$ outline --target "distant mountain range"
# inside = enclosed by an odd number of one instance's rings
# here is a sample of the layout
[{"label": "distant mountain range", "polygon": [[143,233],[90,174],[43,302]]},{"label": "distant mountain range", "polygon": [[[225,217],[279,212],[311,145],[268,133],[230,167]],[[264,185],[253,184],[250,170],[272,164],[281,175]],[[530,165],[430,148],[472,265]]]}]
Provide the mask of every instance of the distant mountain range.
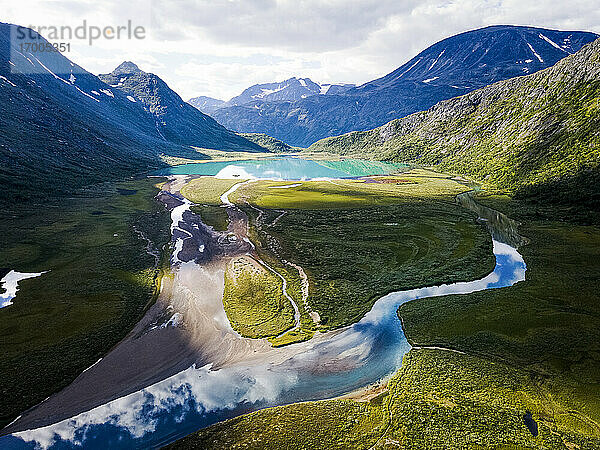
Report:
[{"label": "distant mountain range", "polygon": [[210,114],[220,107],[226,103],[224,100],[217,99],[206,96],[198,96],[188,100],[188,103],[196,108],[205,114]]},{"label": "distant mountain range", "polygon": [[[597,37],[595,33],[572,31],[560,31],[529,27],[511,26],[492,26],[451,36],[431,46],[388,75],[357,87],[329,90],[327,95],[318,95],[318,90],[307,83],[300,97],[283,98],[283,89],[277,91],[282,84],[257,85],[245,91],[235,102],[200,106],[200,101],[190,100],[225,126],[239,132],[265,133],[293,145],[305,147],[322,138],[359,130],[368,130],[394,119],[427,109],[440,101],[461,95],[498,81],[533,73],[551,66],[564,57],[574,53]],[[296,79],[295,85],[300,85],[300,79]]]},{"label": "distant mountain range", "polygon": [[213,114],[217,109],[236,106],[261,104],[263,102],[274,102],[285,101],[292,102],[306,98],[315,95],[331,95],[340,94],[356,86],[352,84],[319,84],[313,81],[309,78],[298,78],[294,77],[284,81],[279,82],[260,84],[254,85],[246,89],[239,95],[227,101],[220,100],[209,97],[203,96],[192,98],[187,102],[207,114]]},{"label": "distant mountain range", "polygon": [[144,72],[131,62],[124,62],[111,73],[96,77],[57,52],[22,52],[10,39],[12,25],[0,23],[0,103],[4,107],[0,119],[0,180],[5,187],[4,203],[66,192],[80,186],[162,166],[161,155],[203,158],[202,149],[261,151],[290,151],[290,147],[271,136],[290,144],[307,145],[324,136],[338,135],[346,131],[372,128],[413,112],[429,108],[440,100],[455,97],[500,80],[533,73],[554,64],[596,38],[594,33],[556,31],[526,27],[496,26],[457,35],[435,44],[389,75],[357,87],[345,85],[319,85],[306,78],[292,78],[284,82],[252,86],[226,103],[205,98],[197,101],[220,106],[212,115],[227,125],[247,134],[248,139],[229,130],[185,102],[156,75]]},{"label": "distant mountain range", "polygon": [[600,76],[600,38],[551,67],[529,76],[515,78],[487,86],[463,96],[440,102],[428,110],[394,120],[374,130],[350,133],[322,140],[309,147],[310,151],[324,151],[355,156],[439,166],[443,170],[466,175],[482,182],[489,187],[495,187],[510,191],[518,196],[560,202],[571,206],[584,205],[600,212]]},{"label": "distant mountain range", "polygon": [[[233,150],[267,151],[257,145],[226,129],[215,121],[187,104],[158,77],[140,71],[132,63],[124,63],[112,74],[103,77],[109,84],[75,64],[58,52],[21,52],[21,48],[10,40],[12,24],[0,24],[0,103],[3,109],[0,119],[0,180],[4,187],[3,201],[13,201],[63,192],[82,185],[130,174],[162,165],[159,154],[202,158],[203,154],[191,147]],[[40,36],[40,43],[47,42]]]}]

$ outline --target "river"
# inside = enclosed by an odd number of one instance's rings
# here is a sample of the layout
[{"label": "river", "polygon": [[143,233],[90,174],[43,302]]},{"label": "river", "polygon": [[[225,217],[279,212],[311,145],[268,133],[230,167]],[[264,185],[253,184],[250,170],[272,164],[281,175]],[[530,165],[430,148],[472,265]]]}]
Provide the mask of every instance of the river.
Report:
[{"label": "river", "polygon": [[[516,223],[502,214],[479,205],[467,194],[462,194],[456,199],[460,204],[475,211],[493,235],[493,249],[497,264],[492,273],[478,280],[391,293],[378,300],[370,311],[358,322],[346,328],[316,335],[312,340],[277,349],[254,345],[231,331],[220,305],[208,314],[221,338],[224,352],[229,351],[233,343],[248,346],[248,355],[226,363],[193,364],[164,379],[92,409],[56,423],[0,438],[0,447],[17,449],[38,447],[47,448],[103,448],[160,447],[205,426],[261,408],[295,402],[336,397],[368,385],[390,375],[400,367],[403,357],[411,348],[404,335],[396,312],[400,305],[413,299],[445,295],[466,293],[509,286],[525,279],[525,262],[515,247],[523,243],[516,232]],[[174,283],[186,292],[193,291],[192,281],[208,270],[190,261],[177,261],[177,273]],[[173,230],[179,228],[188,204],[174,212]],[[238,169],[225,166],[218,169],[237,173]],[[274,177],[278,179],[300,179],[287,176]]]}]

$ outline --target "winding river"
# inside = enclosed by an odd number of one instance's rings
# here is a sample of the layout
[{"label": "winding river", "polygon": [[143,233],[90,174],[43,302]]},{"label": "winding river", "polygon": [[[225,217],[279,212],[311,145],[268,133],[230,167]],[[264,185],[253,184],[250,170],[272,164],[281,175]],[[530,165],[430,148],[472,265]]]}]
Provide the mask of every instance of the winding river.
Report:
[{"label": "winding river", "polygon": [[[509,286],[525,279],[526,266],[516,247],[522,243],[514,221],[497,212],[479,205],[467,193],[459,196],[456,202],[476,212],[492,234],[496,264],[492,273],[478,280],[391,293],[378,300],[370,311],[356,324],[339,330],[318,334],[310,341],[291,345],[277,351],[265,350],[265,358],[250,357],[227,364],[194,364],[162,380],[70,418],[54,424],[16,433],[0,439],[0,448],[72,448],[82,445],[88,448],[158,447],[213,423],[261,408],[295,402],[335,397],[368,385],[390,375],[400,367],[403,357],[411,348],[404,335],[396,312],[399,306],[413,299],[478,291]],[[196,276],[204,269],[196,263],[176,261],[178,265],[176,283]],[[173,231],[179,227],[188,205],[183,203],[173,215]],[[247,166],[223,167],[219,171],[226,170],[235,174],[242,170],[248,175]],[[220,309],[211,316],[217,322],[222,323],[224,314]],[[280,176],[275,179],[298,180],[302,177]]]}]

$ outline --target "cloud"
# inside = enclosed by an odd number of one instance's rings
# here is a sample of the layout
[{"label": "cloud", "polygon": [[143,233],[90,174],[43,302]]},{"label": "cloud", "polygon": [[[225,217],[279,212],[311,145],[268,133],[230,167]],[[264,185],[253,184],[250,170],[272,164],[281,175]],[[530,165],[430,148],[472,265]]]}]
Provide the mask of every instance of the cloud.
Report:
[{"label": "cloud", "polygon": [[175,2],[155,2],[153,7],[154,23],[161,33],[163,28],[171,29],[174,24],[181,29],[218,43],[228,43],[247,46],[270,47],[301,52],[328,51],[343,49],[358,45],[366,39],[370,33],[384,26],[389,17],[400,12],[408,13],[418,1],[414,0],[399,2],[395,0],[368,0],[349,2],[345,0],[307,0],[293,1],[271,0],[192,0]]},{"label": "cloud", "polygon": [[95,74],[109,71],[125,59],[135,60],[145,70],[154,71],[187,100],[190,96],[205,95],[226,99],[238,94],[245,88],[258,82],[279,81],[295,76],[309,77],[319,82],[351,82],[359,84],[389,73],[428,46],[454,34],[489,25],[500,24],[528,25],[551,28],[600,32],[600,11],[595,0],[576,0],[560,3],[549,0],[358,0],[350,2],[346,0],[178,0],[167,2],[155,0],[131,0],[125,3],[112,0],[102,2],[66,0],[56,1],[25,0],[11,3],[3,13],[3,20],[24,24],[77,23],[84,18],[100,23],[122,23],[128,19],[147,25],[149,37],[141,41],[100,41],[92,47],[76,45],[68,57]]}]

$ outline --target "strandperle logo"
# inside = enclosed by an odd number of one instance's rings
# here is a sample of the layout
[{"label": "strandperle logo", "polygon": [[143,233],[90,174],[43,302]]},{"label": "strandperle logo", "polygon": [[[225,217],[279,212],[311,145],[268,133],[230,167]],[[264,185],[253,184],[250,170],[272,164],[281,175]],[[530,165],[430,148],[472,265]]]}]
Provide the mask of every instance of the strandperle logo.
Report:
[{"label": "strandperle logo", "polygon": [[72,40],[85,41],[88,45],[92,46],[94,42],[101,39],[114,40],[119,40],[123,39],[132,40],[141,40],[146,38],[146,28],[141,25],[136,25],[129,19],[125,24],[101,26],[89,24],[85,19],[81,24],[74,27],[67,25],[62,26],[50,25],[45,25],[39,26],[31,25],[28,27],[18,26],[13,36],[16,44],[38,44],[42,40],[52,41],[52,46],[57,47],[53,44],[69,44]]}]

